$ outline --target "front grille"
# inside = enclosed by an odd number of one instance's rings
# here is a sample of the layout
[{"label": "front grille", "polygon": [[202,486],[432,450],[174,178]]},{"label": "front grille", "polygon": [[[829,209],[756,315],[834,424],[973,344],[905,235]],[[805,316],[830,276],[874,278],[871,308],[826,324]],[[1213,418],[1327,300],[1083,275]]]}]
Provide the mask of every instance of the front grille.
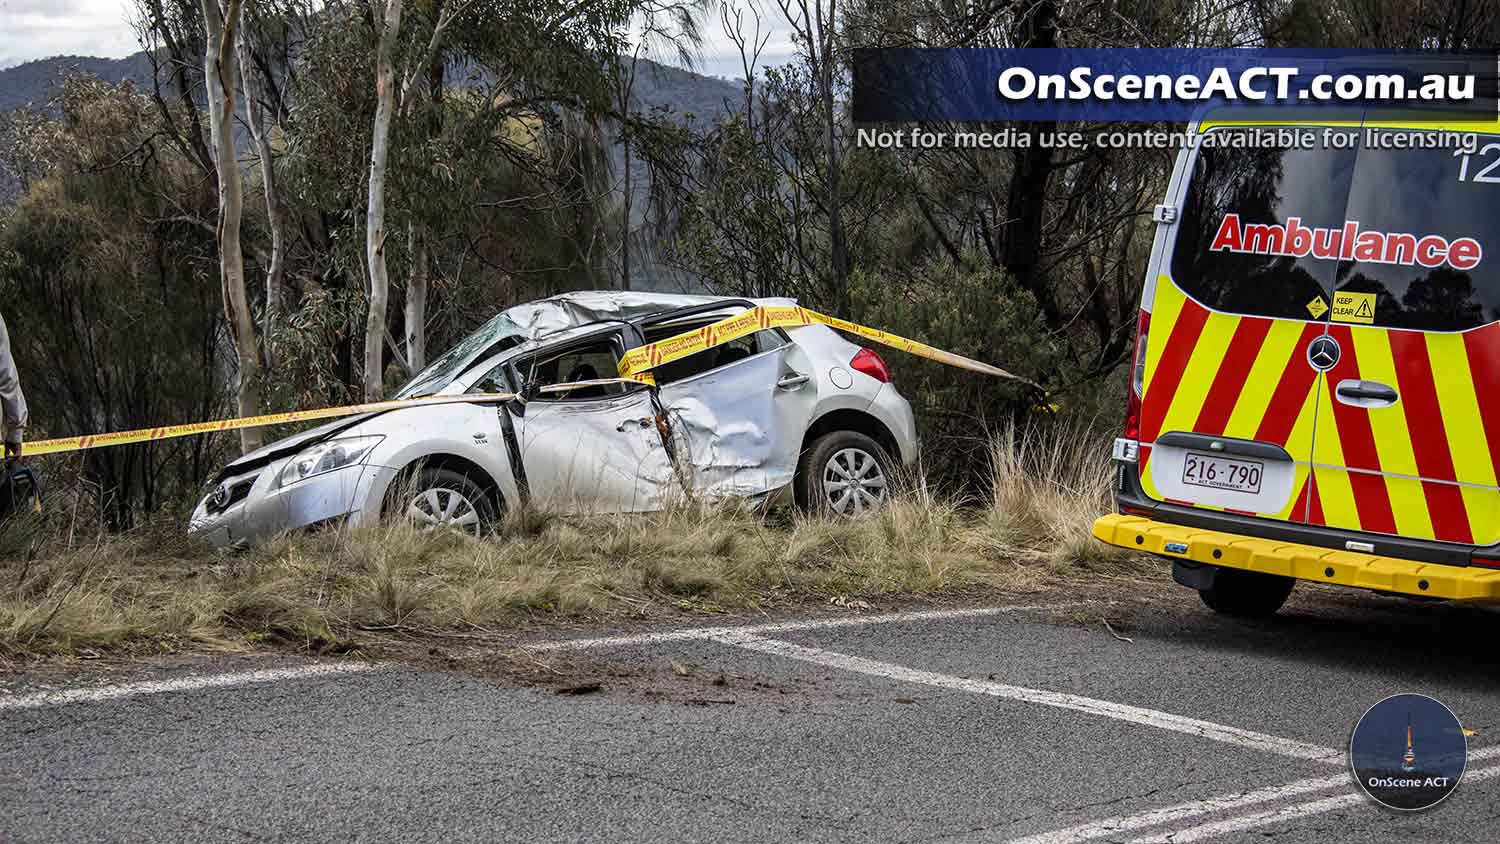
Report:
[{"label": "front grille", "polygon": [[238,480],[231,484],[227,482],[218,486],[205,500],[205,508],[208,513],[218,515],[247,497],[254,483],[258,476],[251,477]]}]

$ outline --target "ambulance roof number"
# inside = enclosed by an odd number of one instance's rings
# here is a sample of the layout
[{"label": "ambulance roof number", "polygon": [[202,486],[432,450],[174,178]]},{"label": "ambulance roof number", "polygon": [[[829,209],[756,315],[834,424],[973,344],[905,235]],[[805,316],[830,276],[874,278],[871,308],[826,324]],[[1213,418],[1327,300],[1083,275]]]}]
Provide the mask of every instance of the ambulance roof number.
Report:
[{"label": "ambulance roof number", "polygon": [[[1479,183],[1500,183],[1500,174],[1492,175],[1492,171],[1500,166],[1500,155],[1496,155],[1493,159],[1473,176],[1472,182]],[[1470,164],[1471,154],[1460,149],[1454,151],[1453,155],[1460,158],[1461,163],[1458,178],[1459,182],[1471,181],[1468,176]],[[1500,153],[1500,143],[1490,143],[1480,148],[1476,154],[1482,157],[1493,154]]]}]

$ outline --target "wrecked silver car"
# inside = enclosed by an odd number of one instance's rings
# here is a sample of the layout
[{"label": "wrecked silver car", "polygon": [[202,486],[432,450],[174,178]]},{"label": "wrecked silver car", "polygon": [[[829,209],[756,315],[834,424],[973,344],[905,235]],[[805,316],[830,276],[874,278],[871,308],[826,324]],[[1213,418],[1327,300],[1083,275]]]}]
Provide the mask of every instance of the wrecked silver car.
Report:
[{"label": "wrecked silver car", "polygon": [[657,386],[611,380],[625,351],[708,325],[755,306],[792,304],[789,300],[585,291],[528,303],[504,311],[427,367],[398,392],[397,398],[517,392],[514,401],[413,406],[341,419],[249,452],[222,469],[192,516],[189,531],[219,546],[243,545],[289,530],[327,523],[360,524],[399,513],[423,524],[448,526],[478,533],[510,506],[530,505],[567,513],[635,512],[662,509],[676,496],[766,498],[791,495],[799,505],[852,516],[881,505],[890,493],[894,471],[917,460],[918,444],[911,407],[892,385],[890,372],[877,353],[849,342],[824,325],[765,329],[653,369]]}]

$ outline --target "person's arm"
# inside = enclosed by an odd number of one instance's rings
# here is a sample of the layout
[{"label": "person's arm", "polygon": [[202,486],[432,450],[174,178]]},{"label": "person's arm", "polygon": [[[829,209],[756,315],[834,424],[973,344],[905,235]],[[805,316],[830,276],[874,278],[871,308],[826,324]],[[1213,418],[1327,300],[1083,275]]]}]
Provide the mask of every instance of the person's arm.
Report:
[{"label": "person's arm", "polygon": [[19,457],[25,428],[28,422],[28,410],[12,353],[7,329],[4,320],[0,316],[0,412],[4,425],[4,449],[6,457]]}]

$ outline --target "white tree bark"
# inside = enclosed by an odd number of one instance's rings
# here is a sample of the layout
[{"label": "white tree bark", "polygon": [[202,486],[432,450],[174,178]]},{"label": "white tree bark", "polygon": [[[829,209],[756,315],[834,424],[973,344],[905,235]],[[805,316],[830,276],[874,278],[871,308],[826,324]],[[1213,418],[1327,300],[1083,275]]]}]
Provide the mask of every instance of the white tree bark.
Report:
[{"label": "white tree bark", "polygon": [[[260,365],[255,325],[247,297],[240,235],[243,204],[242,182],[233,137],[237,66],[235,45],[242,0],[199,0],[206,27],[204,64],[211,138],[213,142],[219,199],[219,219],[216,231],[224,304],[239,363],[237,402],[239,416],[257,415],[260,411]],[[262,440],[260,429],[248,428],[240,432],[242,450],[248,451],[260,447]]]},{"label": "white tree bark", "polygon": [[372,135],[368,192],[366,254],[369,272],[368,310],[364,354],[364,395],[366,400],[379,400],[383,391],[383,355],[389,285],[385,248],[385,179],[390,130],[396,97],[394,57],[402,13],[402,0],[377,0],[372,4],[378,31],[376,66],[377,103]]},{"label": "white tree bark", "polygon": [[246,121],[255,145],[262,172],[262,184],[272,242],[265,292],[265,308],[262,321],[262,333],[265,342],[264,351],[265,366],[273,370],[272,339],[282,312],[282,294],[285,263],[285,217],[283,213],[278,182],[275,175],[269,132],[261,110],[259,76],[251,54],[248,29],[242,26],[238,42],[241,80],[245,101]]},{"label": "white tree bark", "polygon": [[414,222],[410,227],[410,234],[412,267],[407,286],[404,316],[406,331],[406,362],[410,373],[414,375],[426,367],[425,355],[426,337],[425,328],[428,292],[430,281],[430,252],[429,233],[424,225]]}]

